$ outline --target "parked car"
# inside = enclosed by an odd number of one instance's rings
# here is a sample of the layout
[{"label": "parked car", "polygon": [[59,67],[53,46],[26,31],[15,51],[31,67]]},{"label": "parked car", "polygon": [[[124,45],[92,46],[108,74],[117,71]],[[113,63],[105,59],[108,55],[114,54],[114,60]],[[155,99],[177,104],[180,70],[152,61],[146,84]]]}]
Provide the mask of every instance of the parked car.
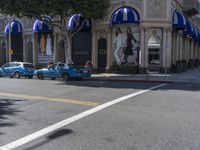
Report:
[{"label": "parked car", "polygon": [[57,78],[63,78],[64,80],[68,80],[73,78],[74,79],[80,79],[87,78],[91,77],[91,74],[89,70],[83,69],[79,69],[65,63],[63,63],[57,62],[59,63],[52,64],[46,68],[40,69],[35,71],[35,75],[38,79],[51,78],[53,80],[55,80]]},{"label": "parked car", "polygon": [[11,78],[15,77],[13,78],[19,78],[23,76],[24,77],[33,78],[35,69],[34,65],[32,63],[24,62],[10,62],[6,64],[1,67],[0,68],[0,74],[1,78],[3,76],[10,76]]}]

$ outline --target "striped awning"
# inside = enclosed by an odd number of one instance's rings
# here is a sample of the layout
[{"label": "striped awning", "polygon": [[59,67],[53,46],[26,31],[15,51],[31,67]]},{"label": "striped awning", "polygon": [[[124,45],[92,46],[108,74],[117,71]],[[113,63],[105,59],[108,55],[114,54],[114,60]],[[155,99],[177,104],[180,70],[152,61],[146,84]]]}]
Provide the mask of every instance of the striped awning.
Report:
[{"label": "striped awning", "polygon": [[180,11],[176,10],[175,9],[173,16],[173,22],[172,20],[173,24],[173,28],[177,30],[182,30],[186,29],[187,25],[186,20],[182,13]]},{"label": "striped awning", "polygon": [[192,37],[194,33],[194,29],[192,23],[190,21],[186,20],[186,29],[183,30],[183,34],[188,36]]},{"label": "striped awning", "polygon": [[140,22],[140,18],[138,12],[134,9],[130,7],[122,7],[118,9],[113,13],[112,17],[111,15],[110,24],[111,28],[113,25],[120,24],[139,24]]},{"label": "striped awning", "polygon": [[52,21],[49,17],[43,16],[42,16],[40,20],[38,19],[36,20],[33,26],[33,32],[44,33],[49,33],[53,32],[53,27],[50,25],[49,25]]},{"label": "striped awning", "polygon": [[81,14],[75,14],[71,16],[67,24],[67,30],[68,30],[72,32],[78,30],[76,29],[80,29],[79,28],[84,20],[85,20],[85,22],[81,30],[81,31],[86,30],[91,30],[91,19],[87,18],[88,19],[84,18]]},{"label": "striped awning", "polygon": [[10,31],[11,28],[11,35],[22,35],[23,30],[22,26],[20,22],[16,20],[12,20],[11,22],[6,25],[5,30],[4,32],[6,36],[8,36]]},{"label": "striped awning", "polygon": [[196,42],[200,42],[200,33],[195,25],[194,27],[193,25],[194,31],[194,32],[192,36],[192,37],[195,43]]}]

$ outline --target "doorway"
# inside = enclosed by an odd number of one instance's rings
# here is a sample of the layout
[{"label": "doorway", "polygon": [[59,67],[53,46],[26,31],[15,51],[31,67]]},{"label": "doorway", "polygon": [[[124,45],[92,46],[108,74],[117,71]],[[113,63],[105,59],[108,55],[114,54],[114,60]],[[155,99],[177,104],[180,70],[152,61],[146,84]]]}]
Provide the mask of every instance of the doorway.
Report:
[{"label": "doorway", "polygon": [[23,39],[22,35],[12,35],[11,38],[11,49],[13,50],[12,61],[23,61]]},{"label": "doorway", "polygon": [[158,48],[149,48],[149,52],[148,61],[150,70],[157,71],[159,71],[160,67],[160,49]]},{"label": "doorway", "polygon": [[106,39],[102,38],[100,40],[99,38],[98,45],[98,71],[103,72],[107,71],[106,70],[107,60],[107,43]]}]

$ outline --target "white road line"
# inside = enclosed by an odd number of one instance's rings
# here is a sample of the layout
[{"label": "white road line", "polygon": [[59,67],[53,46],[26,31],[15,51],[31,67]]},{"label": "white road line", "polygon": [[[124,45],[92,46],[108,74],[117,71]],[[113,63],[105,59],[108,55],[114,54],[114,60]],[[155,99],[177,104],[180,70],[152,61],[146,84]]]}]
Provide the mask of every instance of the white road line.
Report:
[{"label": "white road line", "polygon": [[10,143],[1,147],[0,146],[0,150],[11,150],[19,147],[26,144],[43,136],[61,128],[66,126],[67,125],[83,118],[99,111],[109,107],[113,105],[131,98],[145,93],[155,89],[157,89],[161,87],[168,85],[166,84],[159,84],[161,85],[154,86],[148,89],[136,92],[116,99],[98,106],[81,113],[71,117],[67,119],[60,122],[54,124],[46,128],[40,130],[36,132],[24,137]]}]

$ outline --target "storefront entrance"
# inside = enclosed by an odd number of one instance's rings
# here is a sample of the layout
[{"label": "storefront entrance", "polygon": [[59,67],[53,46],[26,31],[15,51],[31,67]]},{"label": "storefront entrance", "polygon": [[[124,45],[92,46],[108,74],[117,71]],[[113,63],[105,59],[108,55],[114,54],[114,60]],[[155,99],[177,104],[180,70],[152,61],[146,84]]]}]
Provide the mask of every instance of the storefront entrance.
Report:
[{"label": "storefront entrance", "polygon": [[105,72],[107,63],[107,43],[106,39],[102,38],[100,40],[99,38],[98,45],[98,70],[101,72]]},{"label": "storefront entrance", "polygon": [[161,65],[160,54],[160,47],[161,49],[160,39],[155,35],[151,37],[148,42],[148,59],[149,69],[152,71],[158,71],[159,73]]},{"label": "storefront entrance", "polygon": [[73,60],[74,64],[79,65],[84,65],[86,61],[91,61],[92,49],[92,36],[91,32],[86,32],[88,31],[84,32],[85,31],[76,33],[72,39],[72,62]]},{"label": "storefront entrance", "polygon": [[13,51],[12,57],[12,61],[23,61],[23,39],[21,35],[12,35],[11,38],[11,48]]},{"label": "storefront entrance", "polygon": [[157,71],[159,71],[160,67],[160,49],[156,48],[149,48],[149,54],[148,58],[149,66],[150,70]]}]

